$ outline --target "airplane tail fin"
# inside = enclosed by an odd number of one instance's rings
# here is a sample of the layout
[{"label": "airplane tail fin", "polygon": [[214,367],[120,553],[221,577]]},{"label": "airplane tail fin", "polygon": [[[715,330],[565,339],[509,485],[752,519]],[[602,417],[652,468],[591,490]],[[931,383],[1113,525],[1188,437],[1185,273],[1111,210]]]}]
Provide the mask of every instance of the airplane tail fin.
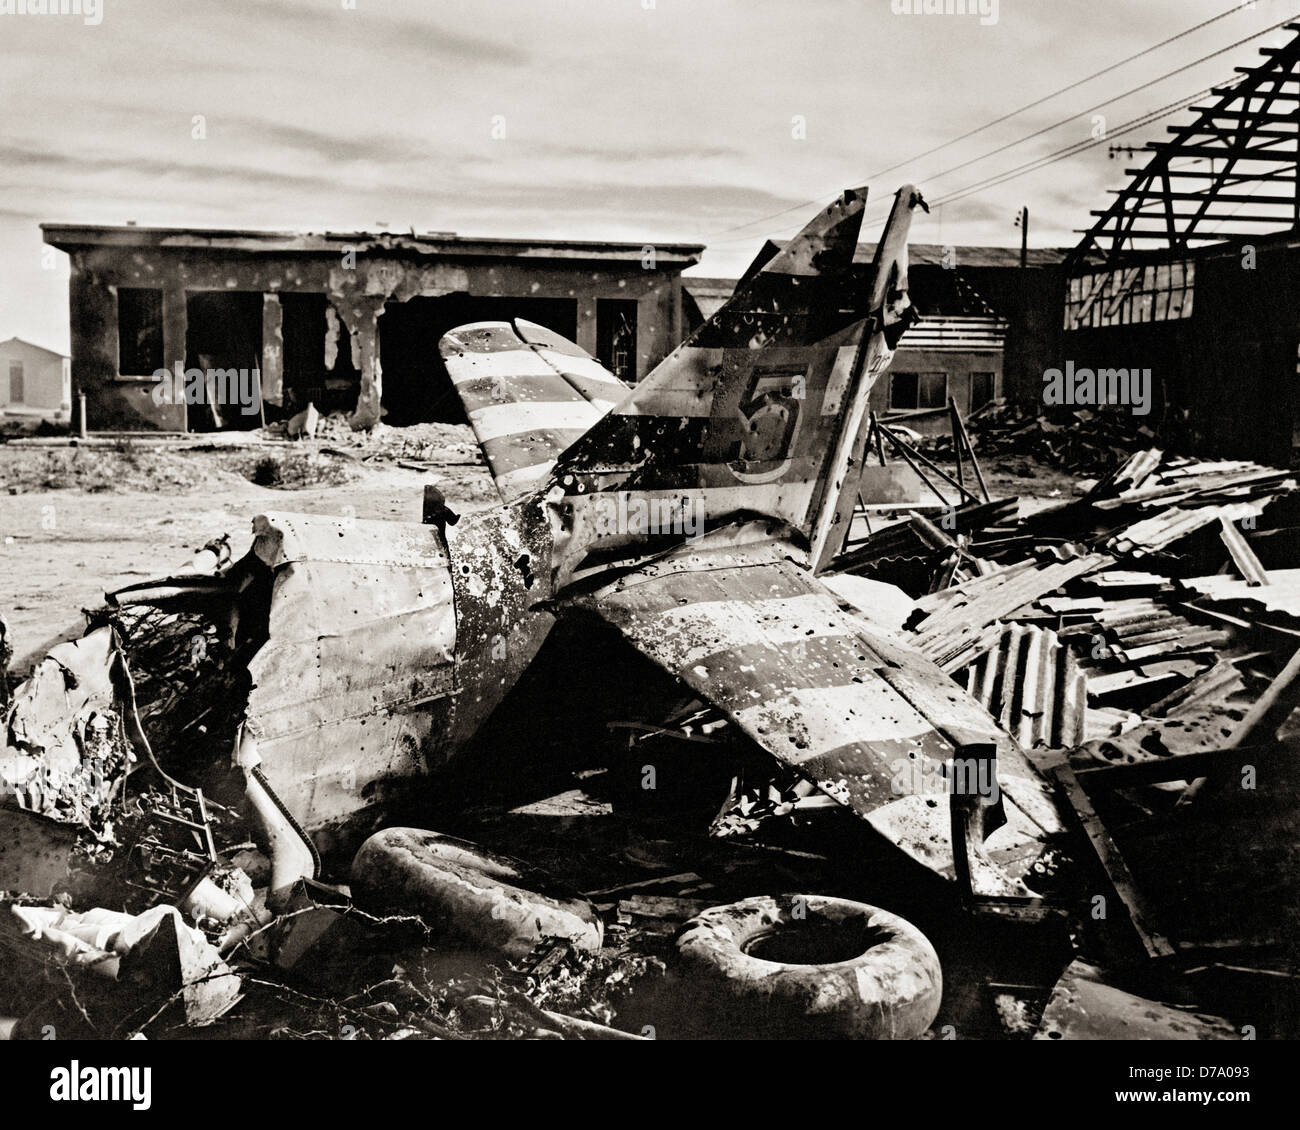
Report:
[{"label": "airplane tail fin", "polygon": [[848,189],[785,245],[755,261],[730,300],[557,460],[546,489],[560,488],[574,510],[576,528],[590,524],[584,542],[611,539],[611,546],[635,540],[638,531],[622,528],[630,499],[667,514],[673,505],[699,507],[708,527],[747,514],[782,520],[807,541],[811,565],[818,569],[838,550],[856,491],[868,395],[875,380],[887,369],[895,344],[914,316],[907,294],[907,239],[913,209],[925,205],[918,190],[909,185],[899,191],[870,267],[853,263],[867,194],[865,189]]}]

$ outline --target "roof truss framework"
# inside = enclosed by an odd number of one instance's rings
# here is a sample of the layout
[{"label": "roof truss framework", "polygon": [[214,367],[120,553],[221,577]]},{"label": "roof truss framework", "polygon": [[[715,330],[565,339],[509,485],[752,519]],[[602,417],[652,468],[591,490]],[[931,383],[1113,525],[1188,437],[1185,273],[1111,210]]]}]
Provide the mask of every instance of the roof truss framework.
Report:
[{"label": "roof truss framework", "polygon": [[[1072,274],[1114,265],[1129,252],[1166,250],[1176,254],[1206,243],[1300,227],[1300,34],[1284,47],[1262,49],[1266,60],[1254,68],[1237,68],[1244,77],[1232,86],[1214,88],[1215,103],[1193,108],[1198,116],[1186,126],[1170,127],[1171,140],[1146,144],[1152,155],[1145,168],[1128,170],[1134,177],[1107,210],[1091,212],[1097,218],[1066,262]],[[1292,23],[1286,29],[1300,33],[1300,24]]]}]

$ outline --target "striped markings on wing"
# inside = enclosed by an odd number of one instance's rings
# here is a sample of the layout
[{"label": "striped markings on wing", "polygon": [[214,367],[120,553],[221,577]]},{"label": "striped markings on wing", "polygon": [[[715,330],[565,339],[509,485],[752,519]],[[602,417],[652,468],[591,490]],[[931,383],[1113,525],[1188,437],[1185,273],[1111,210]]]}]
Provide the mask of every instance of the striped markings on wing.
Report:
[{"label": "striped markings on wing", "polygon": [[481,323],[456,329],[445,336],[440,346],[450,375],[503,498],[508,502],[541,485],[559,454],[589,430],[626,391],[625,386],[573,345],[573,355],[558,348],[529,345],[506,323]]},{"label": "striped markings on wing", "polygon": [[864,630],[847,619],[829,594],[812,590],[784,565],[762,565],[704,572],[679,572],[629,584],[625,577],[621,590],[595,594],[595,606],[637,647],[735,719],[749,736],[779,759],[801,769],[837,799],[864,815],[899,798],[894,786],[899,759],[948,760],[954,750],[934,726],[881,672],[889,663],[871,648]]}]

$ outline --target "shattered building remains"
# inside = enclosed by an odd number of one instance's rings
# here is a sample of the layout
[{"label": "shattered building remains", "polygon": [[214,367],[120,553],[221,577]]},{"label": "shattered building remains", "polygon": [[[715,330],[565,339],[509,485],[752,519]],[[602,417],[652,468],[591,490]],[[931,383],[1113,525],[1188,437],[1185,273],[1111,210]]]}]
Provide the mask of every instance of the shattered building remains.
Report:
[{"label": "shattered building remains", "polygon": [[1237,67],[1238,80],[1215,88],[1186,123],[1169,127],[1170,139],[1146,144],[1147,163],[1127,170],[1132,178],[1097,217],[1068,258],[1062,337],[1053,360],[1152,370],[1155,404],[1149,424],[1166,443],[1200,453],[1286,465],[1300,441],[1300,317],[1297,313],[1300,290],[1300,141],[1293,127],[1300,102],[1300,38],[1282,47],[1263,49],[1264,61],[1253,67]]},{"label": "shattered building remains", "polygon": [[[264,416],[290,415],[312,402],[320,412],[349,411],[354,427],[465,418],[438,353],[437,340],[454,325],[523,315],[575,341],[627,381],[647,374],[683,337],[680,272],[698,260],[701,245],[478,239],[451,234],[331,233],[326,234],[43,224],[44,240],[71,257],[70,299],[73,385],[86,397],[87,426],[92,430],[189,431],[256,427]],[[258,373],[249,402],[223,412],[215,397],[159,396],[157,373],[178,371]]]}]

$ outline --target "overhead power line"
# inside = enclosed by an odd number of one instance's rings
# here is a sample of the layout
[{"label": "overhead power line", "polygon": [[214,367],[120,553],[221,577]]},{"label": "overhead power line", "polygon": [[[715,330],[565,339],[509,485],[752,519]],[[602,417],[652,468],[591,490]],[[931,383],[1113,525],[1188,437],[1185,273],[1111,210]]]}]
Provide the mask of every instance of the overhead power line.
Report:
[{"label": "overhead power line", "polygon": [[[1168,71],[1139,85],[1010,142],[930,176],[918,179],[928,182],[935,181],[1050,132],[1077,119],[1158,84],[1174,76],[1246,44],[1300,18],[1299,12],[1213,52]],[[1104,69],[1071,84],[931,150],[921,156],[931,155],[1049,100],[1190,34],[1240,9],[1240,4],[1224,12]],[[771,215],[716,233],[723,235],[775,219],[783,215],[804,209],[821,202],[814,200],[789,207]],[[861,180],[867,183],[886,173],[905,166],[920,158],[915,156]],[[738,242],[753,235],[731,239],[705,238],[711,244]]]}]

